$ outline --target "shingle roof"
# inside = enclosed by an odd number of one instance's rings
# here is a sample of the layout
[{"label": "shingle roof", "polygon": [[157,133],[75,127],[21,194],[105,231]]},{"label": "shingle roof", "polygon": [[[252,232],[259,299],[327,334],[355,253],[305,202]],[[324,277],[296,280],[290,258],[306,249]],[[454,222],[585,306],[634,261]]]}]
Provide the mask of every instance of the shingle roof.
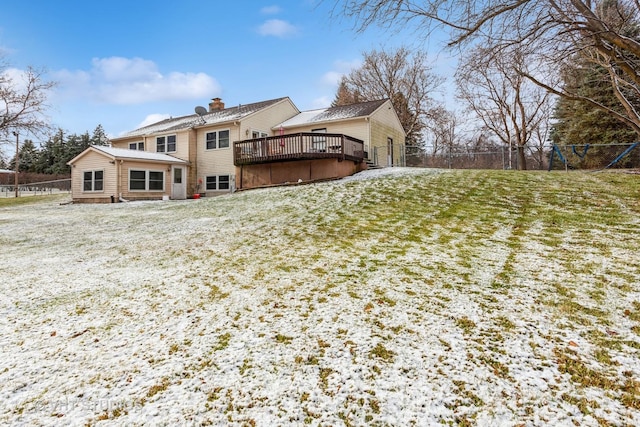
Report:
[{"label": "shingle roof", "polygon": [[94,144],[93,148],[115,158],[118,158],[147,161],[155,161],[167,163],[174,163],[185,164],[189,162],[183,160],[166,154],[160,153],[133,150],[103,146],[95,146]]},{"label": "shingle roof", "polygon": [[231,107],[207,113],[200,116],[196,114],[173,118],[166,119],[156,123],[128,132],[115,139],[134,137],[181,130],[197,126],[211,125],[239,120],[270,106],[288,98],[283,97],[275,99]]},{"label": "shingle roof", "polygon": [[302,112],[278,125],[273,127],[273,129],[292,127],[322,122],[350,119],[369,116],[387,101],[387,99],[377,100],[347,105],[307,111]]}]

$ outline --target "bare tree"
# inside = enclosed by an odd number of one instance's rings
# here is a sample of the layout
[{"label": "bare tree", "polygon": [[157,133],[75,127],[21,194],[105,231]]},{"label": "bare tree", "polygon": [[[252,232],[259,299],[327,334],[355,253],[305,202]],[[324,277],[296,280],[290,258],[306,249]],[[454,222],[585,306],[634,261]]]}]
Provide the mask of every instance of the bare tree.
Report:
[{"label": "bare tree", "polygon": [[6,65],[0,65],[0,140],[7,140],[12,133],[30,133],[36,135],[43,133],[50,129],[48,120],[44,114],[49,105],[46,104],[48,92],[56,83],[43,80],[43,71],[30,67],[23,71],[8,68]]},{"label": "bare tree", "polygon": [[432,102],[430,94],[442,83],[443,79],[432,73],[426,63],[426,54],[419,52],[411,52],[404,47],[391,52],[373,50],[364,54],[364,60],[361,67],[353,70],[342,79],[333,105],[345,105],[350,103],[368,101],[385,98],[390,99],[397,113],[407,135],[407,144],[414,144],[419,141],[425,125],[425,119]]},{"label": "bare tree", "polygon": [[481,120],[485,128],[489,130],[511,149],[516,149],[518,154],[518,165],[520,169],[527,170],[525,149],[535,136],[537,131],[548,126],[551,96],[547,91],[523,76],[523,70],[527,70],[527,59],[518,48],[493,52],[488,48],[477,47],[461,61],[456,78],[459,98],[465,102],[469,110]]},{"label": "bare tree", "polygon": [[455,144],[460,120],[454,111],[448,110],[442,106],[437,106],[429,110],[428,119],[425,126],[425,132],[428,139],[428,143],[431,147],[430,153],[433,157],[446,155],[452,151]]},{"label": "bare tree", "polygon": [[[449,46],[461,47],[479,41],[496,51],[518,45],[539,56],[539,60],[544,60],[544,67],[532,72],[521,72],[527,78],[555,94],[576,100],[582,100],[608,112],[631,127],[640,135],[640,113],[631,99],[640,95],[640,39],[629,35],[629,29],[640,22],[640,0],[491,0],[487,1],[463,0],[326,0],[334,3],[333,13],[356,18],[356,29],[362,31],[375,24],[390,28],[401,27],[408,23],[416,24],[427,35],[434,29],[443,27],[450,30]],[[613,88],[623,111],[619,112],[577,92],[569,92],[554,80],[563,62],[577,54],[600,64],[609,70],[609,83]]]}]

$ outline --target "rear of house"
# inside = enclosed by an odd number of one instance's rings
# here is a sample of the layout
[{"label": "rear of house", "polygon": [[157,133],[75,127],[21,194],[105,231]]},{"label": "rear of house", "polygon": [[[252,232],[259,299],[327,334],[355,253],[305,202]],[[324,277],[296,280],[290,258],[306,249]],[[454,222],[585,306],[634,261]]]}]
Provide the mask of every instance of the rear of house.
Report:
[{"label": "rear of house", "polygon": [[366,168],[365,159],[382,147],[389,153],[382,159],[390,166],[403,164],[403,156],[395,154],[395,148],[403,146],[405,133],[389,100],[381,100],[305,112],[301,113],[288,97],[248,104],[226,107],[220,98],[214,98],[208,108],[196,107],[196,114],[166,119],[130,132],[111,140],[112,147],[91,147],[69,162],[72,167],[72,198],[79,202],[112,202],[122,200],[181,199],[202,195],[209,196],[242,189],[293,182],[338,178],[350,175]]}]

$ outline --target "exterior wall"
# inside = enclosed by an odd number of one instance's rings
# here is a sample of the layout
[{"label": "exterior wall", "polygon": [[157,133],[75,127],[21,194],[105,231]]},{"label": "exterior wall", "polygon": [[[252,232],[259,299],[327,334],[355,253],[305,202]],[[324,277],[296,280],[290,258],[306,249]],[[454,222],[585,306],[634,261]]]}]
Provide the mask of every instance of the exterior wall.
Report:
[{"label": "exterior wall", "polygon": [[[117,160],[118,170],[118,176],[116,177],[120,187],[119,191],[124,199],[132,201],[137,200],[160,200],[165,196],[171,196],[171,166],[167,164],[124,160],[121,162]],[[159,171],[164,172],[164,191],[129,191],[129,172],[131,169],[136,170]]]},{"label": "exterior wall", "polygon": [[[296,115],[298,111],[290,100],[286,99],[278,103],[268,107],[244,119],[240,122],[229,123],[225,125],[197,129],[196,142],[196,156],[197,180],[199,184],[199,192],[209,195],[213,195],[228,192],[227,190],[217,191],[206,191],[206,176],[229,175],[232,181],[230,186],[239,186],[237,182],[239,178],[236,173],[236,168],[233,162],[233,142],[252,138],[252,131],[258,131],[273,135],[272,127],[276,124],[284,121]],[[206,133],[226,129],[230,130],[230,144],[229,148],[206,150]]]},{"label": "exterior wall", "polygon": [[[93,151],[89,151],[74,163],[71,169],[71,185],[72,199],[76,202],[101,202],[110,203],[113,195],[117,201],[117,183],[116,165],[111,163],[112,159],[102,154]],[[84,192],[83,188],[83,172],[93,170],[104,170],[103,183],[103,191]]]},{"label": "exterior wall", "polygon": [[129,149],[129,144],[132,143],[144,142],[145,152],[157,152],[157,146],[156,137],[176,135],[176,151],[174,152],[165,153],[183,160],[188,161],[190,160],[190,150],[192,134],[191,130],[182,130],[179,132],[171,132],[155,134],[151,136],[142,137],[142,136],[120,139],[111,142],[113,148]]},{"label": "exterior wall", "polygon": [[[405,134],[401,124],[392,108],[385,108],[385,104],[375,112],[370,118],[371,128],[371,144],[369,156],[380,165],[389,166],[389,161],[388,138],[393,138],[393,155],[391,156],[393,161],[393,166],[404,166],[405,158],[402,148],[405,142]],[[373,157],[377,154],[377,158]]]},{"label": "exterior wall", "polygon": [[292,128],[287,128],[285,133],[292,134],[302,132],[311,132],[316,129],[326,128],[326,133],[334,133],[347,135],[362,140],[364,143],[364,150],[368,151],[370,143],[370,139],[369,122],[362,118],[345,121],[341,121],[320,123]]},{"label": "exterior wall", "polygon": [[[240,126],[232,123],[220,126],[197,129],[195,141],[196,159],[195,163],[197,170],[196,172],[197,192],[202,193],[206,193],[206,176],[223,175],[235,176],[235,167],[233,161],[233,142],[238,140]],[[208,150],[206,148],[206,133],[221,130],[229,130],[229,148],[219,148]]]},{"label": "exterior wall", "polygon": [[252,139],[252,131],[259,131],[267,133],[268,136],[274,136],[276,133],[272,130],[273,126],[291,118],[300,112],[296,108],[288,99],[284,100],[261,111],[249,117],[242,121],[238,140]]},{"label": "exterior wall", "polygon": [[115,148],[125,149],[129,149],[129,144],[132,143],[145,142],[145,151],[149,151],[149,147],[146,144],[143,137],[139,136],[137,137],[128,138],[122,139],[112,140],[111,142],[111,146]]},{"label": "exterior wall", "polygon": [[366,169],[366,162],[358,163],[351,161],[342,161],[338,159],[320,159],[318,160],[310,160],[290,162],[285,162],[240,166],[236,167],[236,180],[238,189],[248,189],[266,186],[288,184],[286,183],[308,182],[329,179],[336,179],[351,175],[360,171]]}]

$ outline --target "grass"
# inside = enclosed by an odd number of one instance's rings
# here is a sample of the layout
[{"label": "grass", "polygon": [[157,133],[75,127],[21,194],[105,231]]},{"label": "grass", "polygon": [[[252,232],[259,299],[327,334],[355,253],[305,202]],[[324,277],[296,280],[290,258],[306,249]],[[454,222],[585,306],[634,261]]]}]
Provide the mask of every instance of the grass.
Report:
[{"label": "grass", "polygon": [[[32,198],[27,205],[0,205],[0,244],[11,249],[0,269],[4,306],[3,350],[9,360],[28,360],[22,364],[0,366],[0,393],[13,392],[14,407],[0,414],[0,423],[42,424],[31,399],[54,401],[58,390],[81,390],[86,395],[140,401],[140,406],[118,414],[118,422],[136,424],[136,412],[156,411],[166,424],[188,419],[198,424],[249,424],[261,418],[265,424],[380,425],[400,417],[406,425],[561,424],[569,419],[581,425],[633,425],[640,416],[640,261],[637,256],[640,239],[640,176],[620,173],[554,173],[502,171],[452,171],[244,192],[195,202],[137,203],[102,206],[64,206]],[[38,376],[55,362],[56,376]],[[101,414],[80,414],[90,421]]]},{"label": "grass", "polygon": [[28,205],[35,205],[40,204],[44,202],[48,202],[59,203],[66,202],[71,200],[70,194],[55,194],[53,195],[37,195],[21,196],[17,198],[13,197],[0,197],[0,208],[21,206]]}]

